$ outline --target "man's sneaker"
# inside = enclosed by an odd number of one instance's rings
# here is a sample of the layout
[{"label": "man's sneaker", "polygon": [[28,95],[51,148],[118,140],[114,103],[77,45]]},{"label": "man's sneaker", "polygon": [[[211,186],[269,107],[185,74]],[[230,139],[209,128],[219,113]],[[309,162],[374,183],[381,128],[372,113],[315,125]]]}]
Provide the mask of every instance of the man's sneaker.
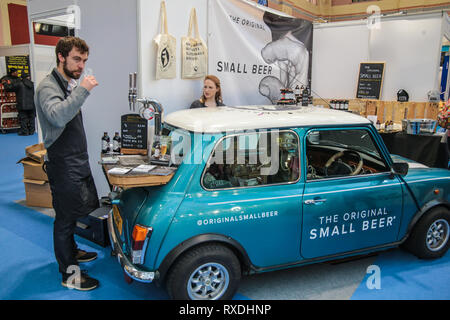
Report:
[{"label": "man's sneaker", "polygon": [[61,284],[65,287],[82,291],[87,291],[92,290],[98,287],[99,283],[99,281],[89,276],[86,271],[82,270],[81,272],[77,274],[75,273],[71,275],[72,274],[63,274],[63,279]]},{"label": "man's sneaker", "polygon": [[97,253],[95,252],[87,252],[83,250],[78,249],[76,256],[77,262],[79,263],[88,262],[96,259],[97,257]]}]

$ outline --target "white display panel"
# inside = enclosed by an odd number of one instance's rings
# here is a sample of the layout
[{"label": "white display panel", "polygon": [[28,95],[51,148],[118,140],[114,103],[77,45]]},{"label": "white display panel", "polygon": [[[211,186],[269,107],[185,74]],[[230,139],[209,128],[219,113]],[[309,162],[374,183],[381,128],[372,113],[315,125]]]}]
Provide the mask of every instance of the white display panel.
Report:
[{"label": "white display panel", "polygon": [[380,29],[373,30],[371,36],[369,45],[370,59],[378,61],[386,61],[383,89],[381,97],[381,100],[396,100],[398,89],[405,89],[409,94],[410,101],[427,101],[427,92],[437,88],[438,66],[439,66],[441,38],[441,17],[436,18],[398,19],[390,21],[382,21]]},{"label": "white display panel", "polygon": [[369,53],[368,42],[368,37],[369,33],[365,24],[333,24],[321,26],[315,25],[313,36],[312,78],[312,88],[314,97],[347,99],[356,97],[356,89],[359,66],[359,62],[367,59]]},{"label": "white display panel", "polygon": [[33,80],[37,86],[53,69],[56,65],[55,50],[55,46],[39,45],[34,45],[34,59],[33,63],[34,69],[34,74],[35,78]]}]

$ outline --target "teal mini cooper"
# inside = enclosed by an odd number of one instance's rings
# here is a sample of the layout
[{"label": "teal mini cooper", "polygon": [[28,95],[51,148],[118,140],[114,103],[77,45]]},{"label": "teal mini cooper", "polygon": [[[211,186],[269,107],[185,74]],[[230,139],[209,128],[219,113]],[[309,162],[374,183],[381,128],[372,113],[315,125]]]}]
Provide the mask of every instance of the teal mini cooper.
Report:
[{"label": "teal mini cooper", "polygon": [[113,209],[109,215],[108,226],[113,250],[128,276],[142,282],[158,282],[165,285],[170,297],[176,299],[232,299],[243,275],[287,268],[369,253],[401,245],[422,259],[438,258],[445,254],[449,246],[450,200],[450,172],[444,169],[430,168],[416,162],[390,154],[373,125],[367,119],[347,112],[314,107],[241,106],[184,110],[166,115],[161,134],[168,137],[171,161],[177,169],[172,179],[165,185],[126,189],[113,200]]}]

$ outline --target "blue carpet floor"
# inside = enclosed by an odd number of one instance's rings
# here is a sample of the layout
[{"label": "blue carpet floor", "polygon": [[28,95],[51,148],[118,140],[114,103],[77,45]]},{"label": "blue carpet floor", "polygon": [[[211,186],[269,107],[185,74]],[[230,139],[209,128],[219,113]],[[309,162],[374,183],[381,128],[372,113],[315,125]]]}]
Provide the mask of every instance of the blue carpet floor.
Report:
[{"label": "blue carpet floor", "polygon": [[[53,219],[39,212],[21,205],[15,202],[25,198],[25,194],[22,180],[23,170],[22,166],[15,163],[24,156],[25,147],[39,142],[37,136],[19,136],[15,133],[0,134],[0,146],[3,151],[0,157],[1,172],[0,179],[0,300],[115,300],[168,299],[165,289],[156,286],[134,282],[128,285],[123,279],[123,272],[115,258],[111,257],[109,248],[104,248],[78,236],[75,238],[82,249],[97,251],[100,255],[95,261],[81,265],[93,276],[99,279],[101,284],[98,289],[88,292],[80,292],[62,287],[57,264],[54,258],[52,241]],[[380,289],[369,289],[366,283],[371,274],[359,274],[360,279],[364,278],[351,296],[352,300],[423,299],[450,300],[450,252],[440,259],[431,261],[420,260],[399,248],[379,254],[373,263],[379,267],[381,272]],[[294,289],[287,284],[277,283],[276,288],[264,289],[260,290],[278,290],[282,292],[284,287],[290,290],[309,290],[301,286]],[[313,281],[308,281],[309,285],[317,289],[324,285],[319,277]],[[234,299],[252,299],[251,293],[244,296],[238,293]],[[285,297],[277,293],[277,298],[290,299],[288,292]],[[264,274],[259,281],[264,281]],[[335,299],[343,299],[339,295]],[[331,267],[328,272],[334,272]]]}]

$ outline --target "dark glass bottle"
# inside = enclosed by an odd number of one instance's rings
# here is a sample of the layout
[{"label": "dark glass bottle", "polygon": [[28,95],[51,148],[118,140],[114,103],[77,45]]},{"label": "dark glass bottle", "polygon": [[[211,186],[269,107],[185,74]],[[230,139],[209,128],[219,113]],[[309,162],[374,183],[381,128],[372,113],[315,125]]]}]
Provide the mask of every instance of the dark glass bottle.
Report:
[{"label": "dark glass bottle", "polygon": [[119,132],[115,132],[115,135],[113,139],[113,152],[118,153],[120,153],[121,145],[121,138],[119,134]]},{"label": "dark glass bottle", "polygon": [[102,153],[108,153],[110,150],[109,141],[110,143],[110,137],[109,137],[107,132],[104,132],[104,134],[101,140],[102,140],[102,145],[101,143],[102,149]]}]

